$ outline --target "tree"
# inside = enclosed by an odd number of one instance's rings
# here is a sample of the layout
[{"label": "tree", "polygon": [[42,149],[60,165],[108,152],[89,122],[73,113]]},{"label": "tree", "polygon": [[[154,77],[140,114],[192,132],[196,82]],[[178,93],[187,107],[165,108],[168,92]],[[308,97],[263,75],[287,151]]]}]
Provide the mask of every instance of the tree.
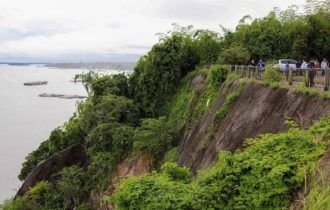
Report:
[{"label": "tree", "polygon": [[223,64],[241,65],[245,65],[248,61],[250,58],[250,54],[247,49],[244,48],[244,47],[237,45],[235,45],[221,52],[218,61],[218,63]]},{"label": "tree", "polygon": [[197,52],[192,37],[184,33],[173,33],[173,34],[160,40],[158,44],[154,45],[149,53],[141,58],[135,68],[133,73],[129,79],[131,97],[137,101],[142,114],[146,117],[158,117],[163,101],[170,97],[174,92],[180,81],[188,72],[194,70],[199,61]]},{"label": "tree", "polygon": [[89,187],[87,184],[87,180],[88,178],[83,170],[83,168],[77,166],[74,166],[70,167],[64,168],[60,174],[61,178],[58,180],[56,185],[63,201],[62,205],[64,210],[65,209],[72,209],[75,207],[79,206],[79,205],[84,199],[84,198],[88,197]]},{"label": "tree", "polygon": [[221,39],[219,34],[215,32],[207,30],[197,30],[194,35],[194,36],[199,57],[199,65],[208,65],[213,64],[216,62],[220,52],[221,46]]},{"label": "tree", "polygon": [[134,135],[134,151],[141,151],[146,153],[150,156],[156,161],[159,160],[172,145],[172,137],[175,130],[169,126],[165,117],[161,117],[157,119],[147,119],[143,120],[141,125],[136,131]]}]

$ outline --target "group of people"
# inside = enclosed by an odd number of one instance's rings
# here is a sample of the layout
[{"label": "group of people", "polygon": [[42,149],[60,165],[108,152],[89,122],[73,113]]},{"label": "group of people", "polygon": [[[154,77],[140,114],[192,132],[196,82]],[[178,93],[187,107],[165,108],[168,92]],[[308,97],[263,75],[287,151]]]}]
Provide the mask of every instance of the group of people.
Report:
[{"label": "group of people", "polygon": [[297,62],[296,67],[302,69],[313,68],[328,69],[329,67],[329,62],[325,59],[327,58],[324,58],[321,63],[316,59],[314,59],[310,60],[307,64],[306,60],[304,60],[300,63],[301,62]]},{"label": "group of people", "polygon": [[258,67],[258,70],[263,70],[265,67],[265,62],[260,59],[258,63],[255,63],[254,59],[251,60],[249,65]]},{"label": "group of people", "polygon": [[[329,69],[330,66],[329,63],[325,57],[320,63],[318,59],[311,59],[311,60],[307,62],[305,59],[300,62],[299,61],[295,64],[297,69],[305,70],[306,69],[323,69],[322,74],[323,76],[325,73],[324,69]],[[308,81],[306,81],[307,86],[312,87],[315,85],[314,80],[314,79],[316,75],[316,71],[309,71],[308,74]],[[256,66],[259,71],[257,72],[264,70],[265,66],[265,62],[260,59],[258,63],[254,63],[256,62],[252,59],[249,64],[249,65],[254,66]],[[292,68],[292,64],[291,67],[288,61],[286,64],[285,62],[285,67],[284,72],[286,76],[287,81],[288,79],[289,69]],[[300,71],[299,70],[299,74],[301,74],[304,72]]]},{"label": "group of people", "polygon": [[[321,63],[316,59],[314,59],[310,60],[307,64],[306,60],[303,60],[302,63],[299,63],[299,61],[296,65],[297,69],[329,69],[329,62],[324,58]],[[317,72],[315,71],[309,71],[308,74],[308,81],[306,81],[306,85],[309,87],[313,87],[315,86],[314,79],[316,75]],[[322,71],[322,75],[326,74],[325,73],[325,71]]]},{"label": "group of people", "polygon": [[252,59],[249,64],[251,66],[256,66],[258,71],[257,72],[256,76],[257,78],[261,78],[261,74],[264,69],[265,69],[265,65],[266,65],[264,61],[263,62],[261,58],[258,63],[254,63],[256,62]]}]

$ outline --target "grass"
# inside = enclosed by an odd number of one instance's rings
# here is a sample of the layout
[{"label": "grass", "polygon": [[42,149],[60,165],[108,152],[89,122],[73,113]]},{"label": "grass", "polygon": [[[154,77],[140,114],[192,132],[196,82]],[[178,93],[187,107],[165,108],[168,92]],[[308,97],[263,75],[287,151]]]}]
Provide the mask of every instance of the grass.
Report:
[{"label": "grass", "polygon": [[227,72],[225,69],[221,69],[221,67],[217,66],[213,67],[209,70],[207,79],[206,84],[206,88],[205,90],[198,100],[198,102],[194,110],[192,115],[191,120],[193,124],[197,123],[200,119],[207,111],[211,106],[215,100],[219,92],[220,88],[222,84],[227,78]]},{"label": "grass", "polygon": [[297,202],[294,203],[296,204],[289,209],[293,209],[292,210],[297,208],[305,210],[326,210],[330,209],[330,187],[329,183],[326,183],[325,178],[325,173],[321,170],[317,164],[317,166],[312,173],[311,177],[309,178],[310,182],[310,183],[305,182],[305,185],[302,191],[304,191],[299,194],[299,198]]},{"label": "grass", "polygon": [[307,199],[303,201],[303,209],[306,210],[329,210],[330,208],[330,186],[326,186],[319,184],[312,188],[309,195]]},{"label": "grass", "polygon": [[[227,74],[223,69],[217,67],[213,67],[210,69],[203,68],[190,73],[182,81],[177,94],[174,96],[172,101],[167,105],[168,119],[169,123],[173,125],[176,129],[179,132],[188,126],[193,127],[200,119],[209,109],[215,100],[218,94],[221,84],[226,80]],[[202,74],[206,76],[205,87],[204,91],[201,93],[197,93],[191,86],[191,82],[195,76],[199,75]]]},{"label": "grass", "polygon": [[328,91],[322,91],[316,88],[314,88],[306,87],[305,84],[301,83],[303,84],[301,84],[295,89],[295,93],[296,92],[300,94],[311,96],[318,97],[325,99],[330,99],[330,92]]}]

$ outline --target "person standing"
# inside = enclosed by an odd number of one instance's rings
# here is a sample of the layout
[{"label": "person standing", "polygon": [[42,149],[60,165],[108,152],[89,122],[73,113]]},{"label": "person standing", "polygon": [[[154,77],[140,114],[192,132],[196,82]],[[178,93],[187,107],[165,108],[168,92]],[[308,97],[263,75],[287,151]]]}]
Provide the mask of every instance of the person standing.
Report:
[{"label": "person standing", "polygon": [[300,61],[297,61],[296,65],[296,69],[300,69],[302,64],[303,63],[299,60]]},{"label": "person standing", "polygon": [[321,63],[321,69],[328,69],[329,67],[329,65],[326,59],[325,57]]},{"label": "person standing", "polygon": [[263,61],[261,60],[263,59],[260,59],[257,65],[258,74],[257,72],[258,79],[259,78],[261,78],[262,70],[263,70],[265,65]]},{"label": "person standing", "polygon": [[329,64],[326,59],[325,57],[321,63],[322,74],[324,77],[326,69],[329,69]]},{"label": "person standing", "polygon": [[304,59],[303,61],[300,68],[303,69],[307,69],[308,65],[306,61]]},{"label": "person standing", "polygon": [[315,64],[313,60],[312,60],[307,64],[309,65],[307,65],[310,70],[309,69],[308,78],[308,86],[310,87],[314,87],[315,83],[314,85],[315,72],[314,67],[315,69]]},{"label": "person standing", "polygon": [[264,65],[264,61],[263,63],[262,59],[260,59],[257,65],[257,68],[258,66],[259,70],[263,70]]},{"label": "person standing", "polygon": [[255,60],[253,58],[250,62],[250,66],[256,66]]},{"label": "person standing", "polygon": [[289,68],[290,68],[289,62],[286,62],[285,67],[285,71],[286,81],[288,81],[289,72]]},{"label": "person standing", "polygon": [[314,68],[320,68],[321,66],[320,67],[320,62],[316,59],[315,58],[314,64]]}]

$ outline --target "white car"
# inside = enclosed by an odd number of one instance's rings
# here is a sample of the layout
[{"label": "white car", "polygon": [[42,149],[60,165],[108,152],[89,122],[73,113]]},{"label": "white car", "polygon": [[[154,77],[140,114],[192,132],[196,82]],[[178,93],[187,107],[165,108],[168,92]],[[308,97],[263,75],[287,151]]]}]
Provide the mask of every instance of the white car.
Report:
[{"label": "white car", "polygon": [[280,59],[278,62],[278,64],[275,64],[273,67],[282,71],[284,71],[286,68],[286,64],[289,63],[289,68],[293,68],[291,69],[296,70],[297,66],[296,68],[297,61],[292,59]]}]

